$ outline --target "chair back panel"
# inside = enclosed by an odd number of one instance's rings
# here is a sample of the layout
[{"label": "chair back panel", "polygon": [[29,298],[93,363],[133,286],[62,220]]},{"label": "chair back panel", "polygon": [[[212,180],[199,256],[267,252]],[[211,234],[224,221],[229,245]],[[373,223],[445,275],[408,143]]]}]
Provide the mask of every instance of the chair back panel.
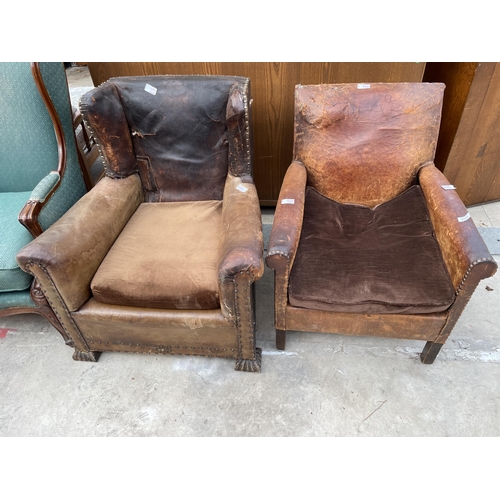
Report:
[{"label": "chair back panel", "polygon": [[414,183],[419,167],[434,159],[440,123],[443,95],[445,86],[441,83],[375,83],[371,84],[296,85],[294,158],[304,164],[308,172],[308,184],[327,197],[341,203],[354,203],[373,207],[395,197]]},{"label": "chair back panel", "polygon": [[[49,200],[39,216],[39,221],[44,231],[56,221],[84,195],[87,191],[78,155],[73,123],[73,113],[65,70],[63,62],[40,62],[40,69],[46,89],[56,109],[58,117],[62,127],[66,149],[66,163],[60,186]],[[47,167],[46,174],[57,168],[57,163],[53,166]]]},{"label": "chair back panel", "polygon": [[41,97],[32,75],[29,63],[5,63],[0,63],[0,192],[24,192],[33,190],[40,180],[52,170],[57,170],[58,162],[58,148],[53,125],[46,107]]},{"label": "chair back panel", "polygon": [[[133,169],[139,172],[144,189],[145,200],[150,202],[206,200],[221,200],[228,171],[229,134],[228,129],[228,99],[235,86],[244,89],[248,79],[238,77],[202,76],[140,76],[113,78],[91,93],[82,98],[81,109],[103,150],[107,166],[107,175],[118,176],[129,175]],[[118,135],[122,136],[126,128],[131,139],[120,138],[125,146],[121,151],[131,151],[126,158],[121,158],[120,145],[113,143],[108,122],[117,112],[118,100],[124,120]],[[124,172],[114,159],[119,158],[128,171]],[[104,102],[106,93],[110,98]]]},{"label": "chair back panel", "polygon": [[[18,63],[0,63],[0,192],[31,192],[39,182],[52,171],[57,171],[59,162],[58,146],[52,121],[34,80],[30,64],[26,62]],[[86,191],[78,158],[74,134],[72,112],[65,70],[62,62],[40,62],[40,69],[44,84],[53,103],[62,126],[66,150],[66,163],[60,186],[49,200],[39,216],[39,224],[45,230],[63,215]]]}]

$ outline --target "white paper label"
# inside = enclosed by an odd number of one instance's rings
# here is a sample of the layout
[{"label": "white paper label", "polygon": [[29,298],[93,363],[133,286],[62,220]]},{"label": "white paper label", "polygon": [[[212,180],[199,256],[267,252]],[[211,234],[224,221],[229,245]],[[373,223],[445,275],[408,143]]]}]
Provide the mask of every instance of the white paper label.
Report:
[{"label": "white paper label", "polygon": [[456,190],[456,187],[453,185],[442,185],[442,188],[445,190]]},{"label": "white paper label", "polygon": [[282,199],[281,204],[294,204],[295,199]]},{"label": "white paper label", "polygon": [[372,86],[369,84],[361,83],[363,84],[358,84],[357,87],[359,89],[368,89]]},{"label": "white paper label", "polygon": [[240,191],[240,192],[244,192],[249,191],[247,190],[249,189],[244,186],[240,184],[241,185],[238,185],[236,189]]},{"label": "white paper label", "polygon": [[154,87],[148,84],[147,83],[144,90],[153,95],[156,95],[157,91],[158,90]]},{"label": "white paper label", "polygon": [[468,213],[464,216],[460,217],[457,218],[459,222],[464,222],[471,218],[470,213]]}]

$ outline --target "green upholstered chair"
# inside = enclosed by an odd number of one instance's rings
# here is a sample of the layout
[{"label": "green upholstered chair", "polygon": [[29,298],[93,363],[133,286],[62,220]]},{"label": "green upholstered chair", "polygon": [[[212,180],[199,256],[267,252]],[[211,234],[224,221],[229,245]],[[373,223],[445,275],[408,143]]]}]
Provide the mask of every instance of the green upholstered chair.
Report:
[{"label": "green upholstered chair", "polygon": [[18,251],[59,219],[86,191],[75,142],[72,113],[65,71],[63,63],[0,63],[0,316],[31,312],[43,315],[68,339],[46,300],[42,289],[32,277],[20,269],[15,258]]}]

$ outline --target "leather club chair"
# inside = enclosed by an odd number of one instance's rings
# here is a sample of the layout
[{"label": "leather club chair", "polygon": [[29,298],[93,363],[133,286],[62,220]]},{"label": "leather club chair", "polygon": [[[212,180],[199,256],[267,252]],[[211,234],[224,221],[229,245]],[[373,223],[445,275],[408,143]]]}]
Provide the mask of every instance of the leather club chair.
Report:
[{"label": "leather club chair", "polygon": [[70,100],[65,70],[62,62],[1,62],[0,67],[0,317],[28,313],[41,314],[60,332],[67,343],[71,341],[47,301],[39,282],[20,268],[15,260],[17,252],[58,220],[87,191],[83,178],[75,141]]},{"label": "leather club chair", "polygon": [[275,321],[277,348],[284,349],[287,330],[401,338],[427,341],[420,357],[423,363],[431,364],[448,337],[480,280],[493,275],[497,267],[460,198],[444,176],[433,164],[440,123],[444,85],[439,83],[378,83],[374,84],[356,84],[296,86],[295,113],[294,158],[284,178],[276,210],[266,259],[267,265],[275,271]]},{"label": "leather club chair", "polygon": [[80,106],[85,122],[98,144],[105,163],[106,176],[59,221],[17,255],[18,262],[24,269],[37,277],[75,347],[74,360],[96,361],[101,351],[117,351],[207,356],[236,359],[236,370],[260,372],[261,351],[255,344],[253,282],[261,277],[264,271],[262,228],[258,197],[252,178],[252,149],[250,109],[250,83],[247,78],[211,76],[149,76],[113,78],[81,97]]}]

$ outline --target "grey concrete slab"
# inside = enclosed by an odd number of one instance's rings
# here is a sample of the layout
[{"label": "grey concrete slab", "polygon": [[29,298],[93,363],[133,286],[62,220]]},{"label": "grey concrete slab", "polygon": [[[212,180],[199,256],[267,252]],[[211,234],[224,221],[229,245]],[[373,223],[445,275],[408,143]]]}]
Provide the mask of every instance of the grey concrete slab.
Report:
[{"label": "grey concrete slab", "polygon": [[491,222],[493,227],[500,227],[500,201],[496,202],[486,203],[482,205],[484,210]]},{"label": "grey concrete slab", "polygon": [[492,255],[496,255],[500,254],[500,227],[478,227],[478,230]]},{"label": "grey concrete slab", "polygon": [[87,66],[73,66],[66,69],[66,75],[69,88],[84,87],[93,87],[94,85],[93,81],[91,77],[90,72]]},{"label": "grey concrete slab", "polygon": [[485,211],[483,206],[476,206],[472,207],[466,207],[477,227],[492,227],[492,224],[486,212]]},{"label": "grey concrete slab", "polygon": [[500,314],[499,309],[500,277],[495,276],[481,283],[444,348],[433,365],[422,365],[418,358],[423,342],[379,338],[293,332],[288,335],[286,352],[275,350],[273,323],[273,274],[267,268],[264,277],[257,284],[257,340],[263,351],[262,374],[234,372],[234,361],[206,358],[116,353],[103,353],[98,363],[75,362],[57,332],[41,317],[26,315],[1,318],[0,341],[0,436],[500,436]]}]

